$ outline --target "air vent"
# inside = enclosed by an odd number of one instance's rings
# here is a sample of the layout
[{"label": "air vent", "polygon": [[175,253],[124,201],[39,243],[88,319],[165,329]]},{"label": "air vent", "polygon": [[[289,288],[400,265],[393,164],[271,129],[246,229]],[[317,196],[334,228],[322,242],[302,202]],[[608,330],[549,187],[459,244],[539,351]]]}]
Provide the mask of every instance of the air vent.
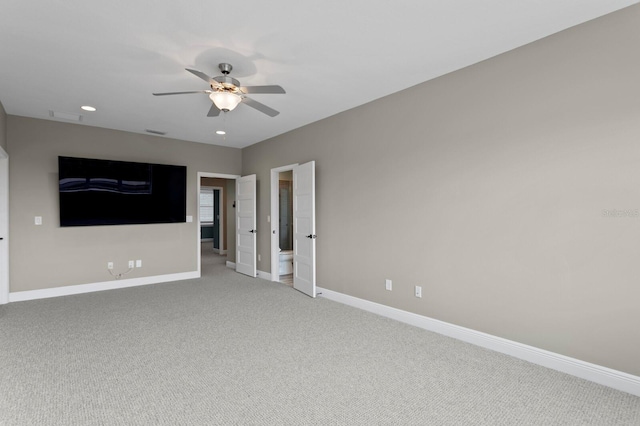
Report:
[{"label": "air vent", "polygon": [[49,114],[52,118],[65,120],[70,121],[81,122],[83,117],[83,116],[78,114],[72,113],[61,112],[50,110],[49,109]]},{"label": "air vent", "polygon": [[166,133],[166,132],[150,129],[145,129],[146,132],[151,134],[160,135],[165,135]]}]

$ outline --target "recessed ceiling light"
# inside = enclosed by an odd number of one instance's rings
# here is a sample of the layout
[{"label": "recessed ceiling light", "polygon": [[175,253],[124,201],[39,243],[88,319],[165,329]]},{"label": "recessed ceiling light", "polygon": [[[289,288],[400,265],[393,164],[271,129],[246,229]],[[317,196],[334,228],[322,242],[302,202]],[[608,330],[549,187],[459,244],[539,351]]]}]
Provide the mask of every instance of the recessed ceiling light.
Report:
[{"label": "recessed ceiling light", "polygon": [[219,130],[215,132],[217,133],[216,134],[220,135],[224,135],[227,133],[223,130]]},{"label": "recessed ceiling light", "polygon": [[96,109],[95,107],[84,105],[86,106],[81,106],[81,109],[87,111],[92,112],[96,111]]}]

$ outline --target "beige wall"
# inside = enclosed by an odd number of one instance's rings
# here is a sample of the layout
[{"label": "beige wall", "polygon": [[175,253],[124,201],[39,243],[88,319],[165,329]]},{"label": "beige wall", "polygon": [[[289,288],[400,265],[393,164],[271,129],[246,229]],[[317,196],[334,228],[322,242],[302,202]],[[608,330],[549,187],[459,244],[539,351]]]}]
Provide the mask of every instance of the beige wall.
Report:
[{"label": "beige wall", "polygon": [[[243,174],[258,173],[258,229],[269,229],[269,169],[293,163],[317,161],[317,283],[324,288],[439,319],[640,376],[640,284],[640,217],[603,217],[603,209],[640,209],[640,56],[636,53],[640,38],[640,6],[635,6],[448,75],[247,148],[242,151]],[[270,271],[269,232],[258,232],[259,270]],[[423,298],[413,297],[414,285],[422,286]],[[385,278],[393,279],[393,292],[385,291]]]},{"label": "beige wall", "polygon": [[3,106],[1,102],[0,103],[0,147],[6,151],[7,151],[6,128],[6,124],[7,116]]},{"label": "beige wall", "polygon": [[[197,267],[197,243],[200,234],[196,223],[80,227],[59,227],[57,159],[58,155],[182,165],[187,166],[187,215],[197,216],[197,172],[210,172],[239,174],[241,163],[240,150],[79,125],[13,116],[8,116],[8,145],[10,153],[10,259],[11,263],[10,278],[11,292],[40,289],[113,280],[106,268],[108,260],[115,263],[115,273],[127,270],[127,260],[142,259],[143,267],[132,272],[126,278],[133,278],[195,271]],[[43,226],[34,226],[34,216],[43,216]]]}]

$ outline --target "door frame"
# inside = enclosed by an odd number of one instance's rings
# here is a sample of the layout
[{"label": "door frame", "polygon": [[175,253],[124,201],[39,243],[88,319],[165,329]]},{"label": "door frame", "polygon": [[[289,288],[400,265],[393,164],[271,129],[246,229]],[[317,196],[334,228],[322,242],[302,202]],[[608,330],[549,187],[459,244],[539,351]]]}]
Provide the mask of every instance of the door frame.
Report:
[{"label": "door frame", "polygon": [[[201,234],[200,215],[199,208],[199,201],[201,185],[201,177],[214,178],[219,178],[226,179],[235,180],[241,176],[239,175],[223,174],[219,173],[205,172],[197,172],[196,199],[196,206],[197,204],[196,213],[196,234],[195,232],[196,239],[197,265],[197,271],[198,277],[201,277],[201,242],[200,244]],[[227,202],[231,202],[228,199]]]},{"label": "door frame", "polygon": [[278,222],[279,216],[279,204],[278,200],[279,190],[279,173],[282,172],[291,171],[300,164],[297,163],[292,164],[271,169],[270,176],[270,199],[271,207],[270,211],[271,239],[271,280],[274,281],[279,282],[280,278],[279,269],[279,226]]},{"label": "door frame", "polygon": [[0,242],[0,304],[5,304],[9,302],[9,292],[10,288],[9,281],[9,154],[0,146],[0,237],[4,238]]}]

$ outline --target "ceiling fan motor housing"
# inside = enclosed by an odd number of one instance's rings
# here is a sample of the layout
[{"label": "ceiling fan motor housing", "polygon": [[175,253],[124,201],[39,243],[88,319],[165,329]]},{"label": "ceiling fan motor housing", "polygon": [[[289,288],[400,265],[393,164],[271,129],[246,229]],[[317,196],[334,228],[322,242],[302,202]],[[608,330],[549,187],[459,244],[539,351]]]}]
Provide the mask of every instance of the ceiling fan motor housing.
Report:
[{"label": "ceiling fan motor housing", "polygon": [[[239,81],[233,78],[226,75],[222,76],[219,76],[213,77],[213,81],[214,80],[222,85],[225,89],[233,91],[239,90],[240,85]],[[213,90],[219,90],[219,88],[217,88],[212,85],[213,86],[211,86]]]}]

